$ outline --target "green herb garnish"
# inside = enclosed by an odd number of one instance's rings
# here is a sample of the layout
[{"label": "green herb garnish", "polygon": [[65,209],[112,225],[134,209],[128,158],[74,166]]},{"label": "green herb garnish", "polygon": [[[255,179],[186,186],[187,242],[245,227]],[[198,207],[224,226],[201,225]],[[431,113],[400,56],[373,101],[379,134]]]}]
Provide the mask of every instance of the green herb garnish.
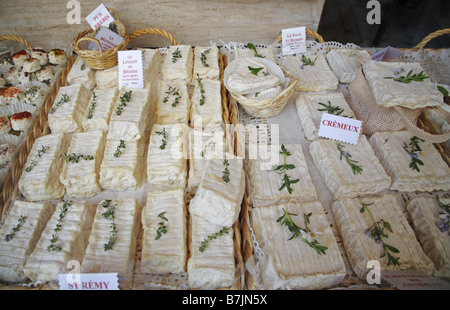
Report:
[{"label": "green herb garnish", "polygon": [[406,76],[392,77],[385,77],[385,79],[392,79],[395,81],[405,83],[409,83],[413,81],[419,82],[424,81],[424,80],[429,78],[429,77],[425,75],[423,71],[422,71],[418,74],[412,74],[414,70],[410,70]]},{"label": "green herb garnish", "polygon": [[96,101],[97,98],[95,92],[93,92],[92,95],[92,99],[89,107],[88,114],[87,118],[90,119],[92,119],[94,109],[97,102]]},{"label": "green herb garnish", "polygon": [[230,181],[229,176],[230,176],[230,172],[228,168],[229,167],[229,163],[227,159],[226,158],[223,162],[223,164],[225,167],[225,169],[224,169],[222,178],[225,183],[228,183]]},{"label": "green herb garnish", "polygon": [[26,172],[30,172],[37,163],[37,159],[41,157],[46,151],[49,147],[48,145],[44,146],[43,144],[41,147],[41,149],[39,149],[31,161],[30,165],[27,167],[25,169]]},{"label": "green herb garnish", "polygon": [[351,159],[352,156],[347,151],[343,150],[343,146],[341,143],[337,142],[336,144],[338,149],[340,152],[340,161],[344,157],[349,165],[350,165],[352,170],[354,174],[361,174],[363,170],[361,166],[357,165],[358,161]]},{"label": "green herb garnish", "polygon": [[279,191],[283,190],[285,188],[288,190],[289,194],[292,194],[293,190],[291,187],[291,184],[299,183],[299,179],[291,180],[289,175],[287,173],[288,170],[292,170],[295,169],[295,165],[291,164],[287,164],[287,157],[291,156],[291,153],[286,149],[284,145],[281,145],[281,149],[280,154],[284,155],[283,156],[283,164],[278,166],[273,169],[279,174],[284,174],[283,181],[283,183],[279,189]]},{"label": "green herb garnish", "polygon": [[56,226],[54,229],[54,234],[52,235],[52,239],[50,240],[50,244],[47,248],[48,251],[55,251],[59,252],[61,251],[61,247],[55,245],[56,242],[58,237],[58,233],[61,229],[63,220],[70,204],[67,202],[61,199],[61,202],[63,202],[62,206],[60,208],[60,212]]},{"label": "green herb garnish", "polygon": [[217,239],[218,237],[229,233],[229,227],[223,227],[220,231],[212,235],[210,235],[202,241],[199,247],[199,251],[202,252],[205,250],[207,245],[210,240]]},{"label": "green herb garnish", "polygon": [[84,70],[86,66],[84,62],[83,61],[80,67],[81,70]]},{"label": "green herb garnish", "polygon": [[281,223],[282,226],[286,226],[289,231],[293,233],[289,240],[299,237],[307,244],[315,250],[320,255],[326,254],[327,247],[319,244],[317,237],[322,233],[316,230],[311,230],[308,226],[310,223],[310,218],[313,213],[303,214],[305,228],[302,228],[295,224],[291,216],[297,216],[297,214],[289,213],[283,208],[283,215],[277,219],[277,222]]},{"label": "green herb garnish", "polygon": [[160,148],[161,150],[165,149],[165,148],[167,141],[168,135],[165,129],[164,127],[162,131],[156,131],[156,134],[161,135],[162,135],[162,145],[161,143]]},{"label": "green herb garnish", "polygon": [[118,156],[122,153],[121,149],[123,148],[126,148],[125,143],[125,141],[124,140],[120,140],[120,141],[119,145],[118,145],[116,150],[114,154],[114,157],[120,157]]},{"label": "green herb garnish", "polygon": [[175,96],[175,98],[173,102],[172,103],[172,107],[176,107],[176,106],[181,98],[181,96],[178,89],[169,85],[169,87],[167,91],[166,92],[165,91],[166,95],[163,99],[163,103],[167,103],[169,99],[169,95]]},{"label": "green herb garnish", "polygon": [[120,98],[121,103],[117,106],[116,113],[117,115],[121,115],[122,111],[124,106],[126,106],[128,102],[129,102],[131,98],[132,90],[129,91],[124,93]]},{"label": "green herb garnish", "polygon": [[419,156],[423,155],[421,147],[419,146],[419,142],[424,142],[424,140],[419,138],[415,136],[414,136],[410,139],[410,143],[407,145],[405,142],[403,147],[406,152],[411,155],[411,157],[410,168],[417,171],[418,172],[420,172],[419,165],[422,166],[424,165],[423,161],[419,159]]},{"label": "green herb garnish", "polygon": [[253,52],[255,58],[256,57],[264,58],[266,57],[262,55],[257,52],[256,46],[252,43],[248,43],[247,45],[249,49]]},{"label": "green herb garnish", "polygon": [[445,96],[449,96],[449,93],[447,89],[442,86],[439,86],[438,84],[437,89]]},{"label": "green herb garnish", "polygon": [[324,111],[330,114],[333,114],[339,116],[352,118],[354,117],[350,116],[341,115],[344,111],[344,109],[339,107],[340,106],[332,106],[330,101],[328,101],[328,104],[323,104],[325,103],[318,102],[318,104],[323,106],[325,108],[316,109],[319,111]]},{"label": "green herb garnish", "polygon": [[214,145],[215,147],[215,142],[208,142],[210,143],[206,144],[201,152],[201,157],[204,157],[205,155],[205,153],[208,147],[212,149],[213,149]]},{"label": "green herb garnish", "polygon": [[389,222],[383,220],[375,221],[374,217],[368,207],[374,204],[372,203],[365,203],[358,198],[360,200],[361,206],[360,213],[363,213],[367,211],[373,223],[366,231],[366,235],[367,235],[375,240],[377,244],[381,243],[385,252],[379,257],[382,258],[387,255],[388,259],[388,267],[391,263],[394,265],[400,265],[399,258],[394,257],[391,253],[399,253],[398,249],[386,243],[385,241],[388,237],[388,232],[393,233],[393,231]]},{"label": "green herb garnish", "polygon": [[113,205],[110,200],[106,200],[102,203],[102,207],[107,209],[106,210],[106,211],[102,213],[102,217],[106,219],[111,221],[110,229],[111,229],[109,238],[108,243],[104,244],[104,251],[106,251],[111,250],[116,240],[117,228],[115,224],[115,207],[118,205]]},{"label": "green herb garnish", "polygon": [[317,57],[313,60],[310,58],[308,58],[304,55],[303,54],[301,60],[303,64],[303,66],[305,66],[309,65],[314,66],[315,64],[316,59],[317,61]]},{"label": "green herb garnish", "polygon": [[204,67],[209,67],[209,65],[206,61],[207,58],[206,55],[207,54],[211,51],[211,48],[208,48],[208,49],[201,53],[200,59],[202,64],[203,64]]},{"label": "green herb garnish", "polygon": [[156,234],[155,240],[156,240],[160,239],[162,235],[167,233],[167,227],[165,224],[165,222],[168,222],[168,220],[165,216],[165,211],[158,214],[158,217],[162,219],[161,223],[160,221],[159,223],[159,227],[157,230],[157,236]]},{"label": "green herb garnish", "polygon": [[178,58],[182,58],[181,52],[178,47],[177,48],[172,54],[172,63],[173,63],[177,62]]},{"label": "green herb garnish", "polygon": [[62,95],[59,101],[55,104],[54,104],[50,110],[51,113],[55,112],[58,107],[62,104],[68,102],[70,99],[68,95],[66,94],[62,94]]},{"label": "green herb garnish", "polygon": [[17,231],[19,231],[20,228],[25,221],[27,217],[23,215],[21,215],[16,226],[10,231],[10,233],[5,236],[4,240],[7,242],[8,242],[13,239],[14,236]]},{"label": "green herb garnish", "polygon": [[67,162],[78,163],[80,159],[83,159],[87,161],[89,160],[93,160],[94,158],[93,156],[89,155],[85,155],[78,153],[79,154],[73,153],[69,154],[65,152],[63,153],[65,154],[61,154],[60,157],[61,158],[65,160]]},{"label": "green herb garnish", "polygon": [[[252,74],[257,75],[258,75],[259,72],[265,68],[262,67],[254,68],[250,66],[248,66],[248,68]],[[268,76],[269,74],[269,72],[265,71],[263,72],[262,72],[264,76]]]},{"label": "green herb garnish", "polygon": [[198,73],[197,74],[197,79],[196,79],[198,83],[200,90],[200,96],[201,94],[200,103],[198,103],[202,106],[205,102],[205,93],[204,86],[202,82],[202,77],[201,79]]}]

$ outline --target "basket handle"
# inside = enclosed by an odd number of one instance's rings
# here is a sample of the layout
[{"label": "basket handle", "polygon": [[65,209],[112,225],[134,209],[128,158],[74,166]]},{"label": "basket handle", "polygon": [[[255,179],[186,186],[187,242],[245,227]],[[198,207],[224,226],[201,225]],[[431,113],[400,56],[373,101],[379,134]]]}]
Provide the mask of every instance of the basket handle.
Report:
[{"label": "basket handle", "polygon": [[418,44],[414,47],[409,50],[414,51],[422,50],[429,41],[436,37],[447,34],[450,34],[450,28],[446,28],[444,29],[438,30],[429,34]]},{"label": "basket handle", "polygon": [[139,36],[146,34],[156,34],[165,37],[170,41],[172,45],[178,45],[178,44],[176,40],[173,36],[173,35],[166,31],[161,29],[155,28],[145,28],[136,31],[129,35],[129,39],[131,40]]},{"label": "basket handle", "polygon": [[[306,28],[306,34],[309,35],[310,35],[316,39],[320,43],[325,43],[325,41],[321,35],[314,31],[308,28]],[[274,43],[275,44],[281,42],[282,38],[282,34],[280,33],[277,37]]]},{"label": "basket handle", "polygon": [[91,41],[96,43],[99,47],[100,55],[103,55],[103,52],[102,47],[98,39],[97,39],[93,37],[80,37],[82,38],[78,39],[77,44],[77,48],[79,48],[79,45],[81,41]]},{"label": "basket handle", "polygon": [[19,36],[11,35],[1,35],[0,37],[0,41],[9,40],[18,42],[22,44],[28,49],[31,51],[32,51],[32,47],[26,40]]}]

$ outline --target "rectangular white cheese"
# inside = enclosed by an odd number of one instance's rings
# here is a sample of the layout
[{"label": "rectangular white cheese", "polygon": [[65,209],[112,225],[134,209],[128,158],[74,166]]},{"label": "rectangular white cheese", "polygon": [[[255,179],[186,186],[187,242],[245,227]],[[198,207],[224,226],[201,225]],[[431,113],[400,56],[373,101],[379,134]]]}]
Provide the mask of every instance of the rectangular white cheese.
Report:
[{"label": "rectangular white cheese", "polygon": [[95,75],[95,70],[91,68],[85,63],[81,57],[77,57],[70,70],[67,76],[67,81],[68,85],[82,84],[89,90],[93,90],[96,84]]},{"label": "rectangular white cheese", "polygon": [[348,83],[352,82],[356,75],[358,68],[366,61],[370,59],[370,54],[365,50],[359,49],[355,49],[343,48],[341,49],[333,49],[326,54],[326,59],[330,67],[338,78],[340,83]]},{"label": "rectangular white cheese", "polygon": [[196,77],[195,85],[191,99],[192,102],[191,107],[191,120],[190,127],[201,129],[210,126],[215,126],[223,124],[223,117],[221,85],[221,81],[203,79],[199,80]]},{"label": "rectangular white cheese", "polygon": [[102,70],[96,70],[95,76],[96,84],[96,88],[98,89],[111,88],[118,87],[119,78],[118,75],[118,65],[114,66],[114,67]]},{"label": "rectangular white cheese", "polygon": [[109,123],[112,111],[118,96],[118,88],[94,89],[92,93],[88,104],[85,111],[84,117],[82,121],[82,126],[84,131],[89,131],[102,130],[106,132],[109,130]]},{"label": "rectangular white cheese", "polygon": [[198,75],[202,78],[207,79],[220,80],[219,54],[219,50],[217,46],[196,46],[194,49],[194,62],[193,75],[195,79]]},{"label": "rectangular white cheese", "polygon": [[182,81],[165,81],[161,80],[157,82],[158,86],[156,102],[154,110],[154,119],[156,124],[184,124],[188,125],[191,105],[187,85]]},{"label": "rectangular white cheese", "polygon": [[193,77],[193,70],[194,56],[192,47],[188,45],[174,45],[169,47],[161,68],[163,80],[183,80],[186,84],[190,84]]}]

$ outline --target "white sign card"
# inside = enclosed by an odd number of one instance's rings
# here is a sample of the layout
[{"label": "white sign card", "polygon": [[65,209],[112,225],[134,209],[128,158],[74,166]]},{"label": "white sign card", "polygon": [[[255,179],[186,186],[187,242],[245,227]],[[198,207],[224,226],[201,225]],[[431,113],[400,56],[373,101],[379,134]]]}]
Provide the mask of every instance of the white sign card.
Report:
[{"label": "white sign card", "polygon": [[[95,36],[95,38],[99,40],[102,50],[107,50],[114,47],[118,45],[123,41],[123,37],[103,26],[102,26]],[[89,50],[99,50],[99,45],[94,42],[90,42],[89,46],[88,47]]]},{"label": "white sign card", "polygon": [[282,29],[282,53],[284,56],[289,55],[305,53],[306,51],[306,27],[298,27],[296,28]]},{"label": "white sign card", "polygon": [[102,3],[86,17],[86,20],[89,24],[93,30],[95,30],[101,26],[104,25],[108,26],[114,19],[107,9],[103,3]]},{"label": "white sign card", "polygon": [[130,88],[138,88],[142,89],[144,87],[143,72],[142,50],[127,50],[125,51],[118,51],[119,90],[123,86]]},{"label": "white sign card", "polygon": [[119,290],[118,285],[118,273],[69,273],[67,274],[59,274],[58,278],[60,290]]},{"label": "white sign card", "polygon": [[356,145],[362,128],[362,121],[346,117],[344,117],[326,113],[323,113],[320,124],[318,135],[322,137],[337,140],[339,141]]}]

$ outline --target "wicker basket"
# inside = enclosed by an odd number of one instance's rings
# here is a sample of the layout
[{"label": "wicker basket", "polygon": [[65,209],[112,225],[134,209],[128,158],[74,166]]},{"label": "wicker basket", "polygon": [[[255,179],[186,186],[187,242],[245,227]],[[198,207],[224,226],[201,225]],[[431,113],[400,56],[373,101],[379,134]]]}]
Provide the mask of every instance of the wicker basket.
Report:
[{"label": "wicker basket", "polygon": [[[87,35],[94,33],[94,29],[90,28],[79,33],[73,40],[72,46],[73,50],[77,55],[83,59],[84,63],[88,65],[90,68],[99,70],[106,69],[116,66],[118,61],[117,52],[120,50],[125,50],[127,46],[130,39],[128,34],[125,34],[121,43],[114,47],[104,51],[101,46],[100,42],[95,38]],[[80,49],[79,44],[84,41],[89,41],[94,42],[99,45],[99,50],[94,50]],[[120,18],[118,14],[114,9],[108,8],[109,11],[113,12],[116,16],[116,21],[120,21]]]}]

